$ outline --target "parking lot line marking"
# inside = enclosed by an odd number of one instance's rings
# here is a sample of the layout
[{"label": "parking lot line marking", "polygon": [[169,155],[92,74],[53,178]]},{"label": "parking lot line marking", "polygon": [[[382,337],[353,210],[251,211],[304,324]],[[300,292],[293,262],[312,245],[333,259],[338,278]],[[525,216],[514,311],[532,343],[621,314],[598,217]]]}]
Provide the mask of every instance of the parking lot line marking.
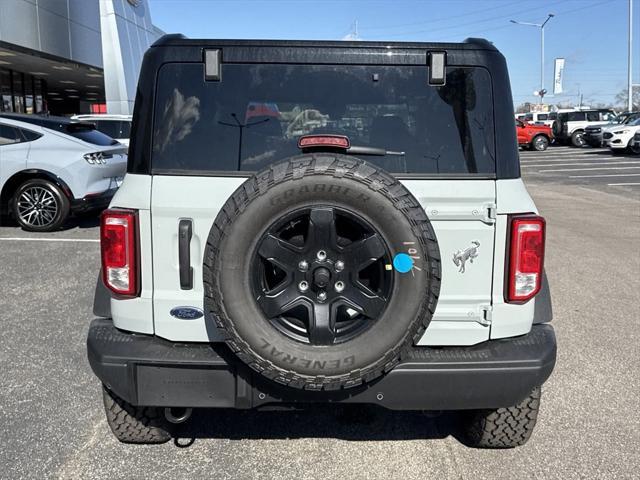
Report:
[{"label": "parking lot line marking", "polygon": [[24,241],[47,242],[67,242],[71,243],[75,242],[84,243],[97,243],[101,240],[97,239],[80,239],[58,238],[42,238],[20,237],[0,237],[0,241]]},{"label": "parking lot line marking", "polygon": [[545,167],[568,166],[589,166],[612,165],[635,164],[640,164],[640,161],[614,161],[616,162],[596,163],[571,163],[549,164],[524,164],[520,166],[529,168],[536,167]]},{"label": "parking lot line marking", "polygon": [[569,176],[569,178],[593,178],[614,177],[629,177],[640,176],[640,174],[634,174],[628,173],[630,174],[613,174],[589,175],[585,175]]},{"label": "parking lot line marking", "polygon": [[630,183],[614,183],[606,184],[609,186],[625,186],[640,185],[640,182],[632,182]]},{"label": "parking lot line marking", "polygon": [[538,173],[553,172],[563,172],[584,171],[607,170],[623,170],[640,169],[640,165],[639,167],[605,167],[587,168],[565,169],[555,169],[539,170]]},{"label": "parking lot line marking", "polygon": [[616,161],[633,160],[637,160],[634,158],[627,158],[613,157],[607,156],[605,157],[601,156],[596,157],[587,158],[583,157],[574,157],[552,158],[548,157],[544,158],[526,159],[520,159],[521,163],[554,162],[552,163],[563,162],[578,162],[601,161]]},{"label": "parking lot line marking", "polygon": [[[542,152],[520,152],[521,156],[530,158],[535,157],[548,155],[559,156],[570,156],[581,155],[580,150],[562,151],[547,150]],[[589,150],[587,155],[604,154],[610,154],[609,150]]]},{"label": "parking lot line marking", "polygon": [[[575,157],[555,158],[543,157],[532,159],[520,159],[521,163],[553,162],[579,162],[602,161],[623,161],[628,159],[622,158],[616,158],[608,156],[599,156],[597,157],[588,158],[582,157]],[[632,158],[628,160],[637,160]]]}]

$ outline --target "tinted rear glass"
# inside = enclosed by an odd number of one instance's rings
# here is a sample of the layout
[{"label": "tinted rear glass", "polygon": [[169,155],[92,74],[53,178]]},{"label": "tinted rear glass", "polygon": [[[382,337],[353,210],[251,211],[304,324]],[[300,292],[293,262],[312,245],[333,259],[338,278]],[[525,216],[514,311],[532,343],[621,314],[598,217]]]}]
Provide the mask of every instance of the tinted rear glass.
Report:
[{"label": "tinted rear glass", "polygon": [[446,86],[440,87],[428,86],[426,66],[279,65],[269,64],[223,64],[221,82],[205,82],[202,64],[167,64],[160,69],[155,108],[153,152],[153,171],[256,171],[276,161],[301,153],[296,144],[300,136],[311,134],[335,134],[348,136],[352,146],[364,146],[388,150],[388,155],[362,157],[394,173],[470,173],[491,174],[495,173],[493,105],[490,76],[486,70],[479,68],[448,68]]},{"label": "tinted rear glass", "polygon": [[91,124],[90,126],[71,123],[65,126],[63,132],[85,142],[101,146],[106,146],[119,143],[112,138],[97,130]]},{"label": "tinted rear glass", "polygon": [[126,139],[130,138],[131,122],[132,121],[122,121],[120,126],[121,130],[120,132],[121,136],[121,137],[118,138],[126,138]]},{"label": "tinted rear glass", "polygon": [[101,132],[113,138],[121,138],[121,122],[117,120],[101,120],[96,122],[96,129]]},{"label": "tinted rear glass", "polygon": [[10,126],[0,124],[0,145],[6,145],[16,143],[20,143],[21,139],[18,129]]},{"label": "tinted rear glass", "polygon": [[33,132],[29,130],[25,129],[20,129],[20,133],[21,133],[24,139],[24,140],[28,142],[33,141],[43,136],[39,133]]},{"label": "tinted rear glass", "polygon": [[584,112],[569,112],[567,115],[567,121],[584,121],[586,118],[586,113]]}]

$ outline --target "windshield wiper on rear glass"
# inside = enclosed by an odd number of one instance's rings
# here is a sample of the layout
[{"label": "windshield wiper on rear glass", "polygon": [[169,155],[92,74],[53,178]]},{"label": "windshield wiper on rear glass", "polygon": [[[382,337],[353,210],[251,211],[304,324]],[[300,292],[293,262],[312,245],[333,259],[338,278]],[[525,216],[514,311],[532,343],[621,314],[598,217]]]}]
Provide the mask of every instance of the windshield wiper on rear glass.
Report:
[{"label": "windshield wiper on rear glass", "polygon": [[406,152],[393,151],[389,151],[383,148],[363,146],[358,146],[352,145],[344,151],[348,154],[360,155],[381,156],[404,156]]}]

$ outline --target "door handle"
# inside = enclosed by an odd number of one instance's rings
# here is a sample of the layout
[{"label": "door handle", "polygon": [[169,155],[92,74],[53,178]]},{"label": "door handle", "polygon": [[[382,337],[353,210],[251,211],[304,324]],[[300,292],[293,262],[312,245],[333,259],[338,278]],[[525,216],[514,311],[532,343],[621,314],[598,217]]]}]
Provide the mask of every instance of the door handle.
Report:
[{"label": "door handle", "polygon": [[193,268],[191,267],[190,248],[190,244],[192,237],[192,221],[190,220],[184,219],[179,221],[178,234],[178,244],[179,268],[180,286],[182,290],[189,290],[193,288]]}]

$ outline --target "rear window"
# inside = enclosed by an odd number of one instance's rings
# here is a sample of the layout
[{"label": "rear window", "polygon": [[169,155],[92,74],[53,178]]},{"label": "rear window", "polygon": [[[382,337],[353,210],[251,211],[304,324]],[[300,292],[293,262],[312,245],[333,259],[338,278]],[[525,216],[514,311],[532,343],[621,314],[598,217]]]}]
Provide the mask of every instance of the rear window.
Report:
[{"label": "rear window", "polygon": [[111,137],[116,139],[121,138],[129,138],[130,134],[130,122],[126,121],[114,120],[100,120],[96,122],[96,129],[105,134]]},{"label": "rear window", "polygon": [[91,124],[70,123],[64,126],[64,128],[59,130],[73,137],[88,143],[100,146],[105,146],[117,144],[118,142],[109,136],[95,129],[95,127]]},{"label": "rear window", "polygon": [[120,138],[120,121],[101,120],[94,122],[97,130],[113,138]]},{"label": "rear window", "polygon": [[0,124],[0,145],[7,145],[21,142],[22,140],[20,135],[18,129],[6,125]]},{"label": "rear window", "polygon": [[448,68],[445,87],[428,86],[426,66],[277,65],[271,64],[224,64],[220,82],[204,82],[203,64],[166,64],[160,70],[156,95],[152,165],[154,172],[203,172],[256,171],[274,162],[300,153],[297,147],[298,137],[310,134],[335,134],[348,136],[352,145],[386,149],[387,155],[362,157],[394,173],[451,174],[495,174],[493,101],[489,72],[480,68]]},{"label": "rear window", "polygon": [[566,117],[567,121],[584,121],[586,118],[586,113],[584,112],[570,112],[566,114]]}]

